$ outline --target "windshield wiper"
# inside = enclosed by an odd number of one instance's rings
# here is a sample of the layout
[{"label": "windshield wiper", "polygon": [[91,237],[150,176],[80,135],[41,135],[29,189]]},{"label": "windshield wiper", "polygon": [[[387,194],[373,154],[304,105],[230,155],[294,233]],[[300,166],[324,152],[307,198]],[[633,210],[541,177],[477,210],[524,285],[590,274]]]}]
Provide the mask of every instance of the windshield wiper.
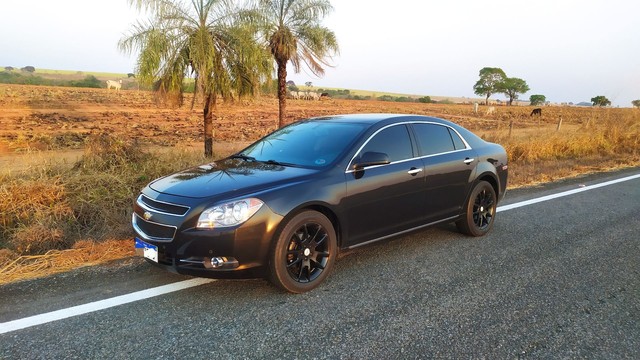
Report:
[{"label": "windshield wiper", "polygon": [[241,154],[235,154],[230,157],[233,158],[237,158],[250,162],[255,162],[256,160],[255,158],[250,156],[246,155],[239,153]]},{"label": "windshield wiper", "polygon": [[298,165],[290,163],[282,162],[271,159],[266,161],[261,161],[266,164],[267,164],[283,166],[292,167],[298,167]]}]

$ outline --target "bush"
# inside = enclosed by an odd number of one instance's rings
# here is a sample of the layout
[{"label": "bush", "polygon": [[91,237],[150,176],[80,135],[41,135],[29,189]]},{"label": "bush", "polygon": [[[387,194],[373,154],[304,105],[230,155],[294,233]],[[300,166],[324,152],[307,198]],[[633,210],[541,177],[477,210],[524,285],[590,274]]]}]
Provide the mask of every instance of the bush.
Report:
[{"label": "bush", "polygon": [[28,74],[24,75],[19,73],[2,71],[4,72],[0,72],[0,83],[10,84],[29,85],[45,85],[54,86],[59,84],[52,80],[46,79],[39,76]]},{"label": "bush", "polygon": [[73,80],[69,82],[69,86],[74,87],[94,88],[98,88],[102,87],[102,82],[92,75],[87,75],[84,80],[76,81]]},{"label": "bush", "polygon": [[377,98],[377,99],[381,101],[394,101],[394,97],[393,97],[389,95],[384,95]]}]

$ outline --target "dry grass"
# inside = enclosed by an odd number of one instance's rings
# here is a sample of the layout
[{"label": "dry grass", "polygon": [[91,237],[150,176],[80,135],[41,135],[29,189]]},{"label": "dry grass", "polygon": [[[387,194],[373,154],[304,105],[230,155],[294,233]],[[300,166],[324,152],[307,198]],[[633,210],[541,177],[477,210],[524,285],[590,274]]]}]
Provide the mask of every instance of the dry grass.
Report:
[{"label": "dry grass", "polygon": [[[541,183],[598,171],[604,171],[640,165],[640,113],[632,110],[625,112],[617,112],[615,117],[608,112],[595,122],[591,117],[581,123],[574,122],[563,126],[558,130],[555,125],[538,128],[528,128],[515,130],[510,137],[508,129],[481,133],[486,140],[499,143],[505,147],[509,156],[510,166],[510,188]],[[619,109],[601,109],[606,111]]]},{"label": "dry grass", "polygon": [[[46,274],[60,266],[66,269],[73,263],[80,264],[87,258],[93,263],[130,253],[121,249],[115,251],[111,238],[124,239],[133,237],[130,221],[133,200],[141,188],[152,179],[204,161],[202,155],[187,151],[156,153],[141,152],[134,141],[123,141],[107,135],[91,137],[83,155],[72,167],[54,163],[45,163],[24,172],[0,174],[0,261],[1,275],[39,272]],[[105,256],[97,256],[91,252],[104,252]],[[127,248],[132,248],[129,240]],[[107,247],[100,251],[101,246]]]},{"label": "dry grass", "polygon": [[98,242],[85,240],[76,243],[73,248],[65,250],[51,250],[41,255],[20,256],[16,258],[12,256],[3,258],[3,254],[7,253],[6,249],[0,250],[0,285],[12,282],[18,280],[26,280],[50,275],[71,270],[83,266],[90,266],[99,264],[133,255],[132,240],[109,240]]}]

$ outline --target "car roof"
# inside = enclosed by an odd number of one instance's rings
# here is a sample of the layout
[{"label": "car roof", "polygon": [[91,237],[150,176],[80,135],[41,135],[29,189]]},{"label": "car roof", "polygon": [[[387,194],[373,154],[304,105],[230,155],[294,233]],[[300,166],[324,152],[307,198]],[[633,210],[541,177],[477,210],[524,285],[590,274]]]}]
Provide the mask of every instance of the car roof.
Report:
[{"label": "car roof", "polygon": [[426,121],[449,125],[453,125],[452,123],[446,120],[438,118],[420,115],[407,114],[370,113],[372,114],[351,114],[333,115],[306,119],[306,121],[319,121],[317,120],[332,122],[350,122],[367,124],[371,125],[379,123],[389,124],[407,121]]}]

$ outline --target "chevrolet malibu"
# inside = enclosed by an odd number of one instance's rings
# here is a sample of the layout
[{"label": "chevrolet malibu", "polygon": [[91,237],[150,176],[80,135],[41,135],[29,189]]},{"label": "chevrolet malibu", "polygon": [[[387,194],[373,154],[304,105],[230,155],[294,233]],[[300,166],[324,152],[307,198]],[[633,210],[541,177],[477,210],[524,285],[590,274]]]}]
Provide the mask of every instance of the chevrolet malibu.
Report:
[{"label": "chevrolet malibu", "polygon": [[340,249],[349,249],[441,223],[454,222],[462,233],[472,236],[483,236],[493,227],[497,204],[505,194],[508,173],[506,152],[500,145],[487,142],[457,124],[437,118],[411,115],[360,114],[321,117],[302,120],[277,130],[232,156],[155,180],[143,189],[134,204],[132,224],[136,234],[135,249],[151,263],[180,274],[218,278],[266,277],[275,285],[289,292],[301,293],[317,287],[330,273]]}]

